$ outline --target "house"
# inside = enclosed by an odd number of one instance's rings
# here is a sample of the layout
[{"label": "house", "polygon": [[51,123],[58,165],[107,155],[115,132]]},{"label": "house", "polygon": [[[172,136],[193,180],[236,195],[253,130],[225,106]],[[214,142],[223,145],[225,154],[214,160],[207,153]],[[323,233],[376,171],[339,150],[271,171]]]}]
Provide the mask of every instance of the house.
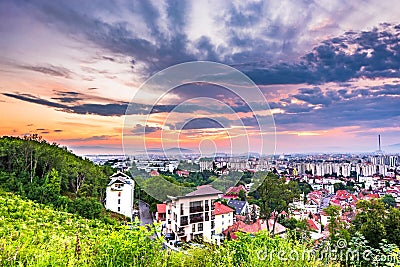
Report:
[{"label": "house", "polygon": [[243,191],[247,193],[247,189],[242,185],[238,185],[240,186],[233,187],[229,187],[225,194],[226,195],[233,195],[238,196],[241,190],[242,191]]},{"label": "house", "polygon": [[155,170],[153,170],[149,172],[149,175],[153,177],[158,176],[160,176],[159,172]]},{"label": "house", "polygon": [[158,222],[164,222],[166,219],[166,204],[164,203],[160,204],[157,204],[157,212],[156,217]]},{"label": "house", "polygon": [[208,241],[212,241],[212,236],[215,235],[215,226],[216,226],[213,202],[222,196],[222,192],[209,185],[198,186],[198,189],[185,195],[176,197],[170,196],[168,201],[166,201],[166,233],[175,234],[178,240],[185,242],[198,238]]},{"label": "house", "polygon": [[[273,227],[274,221],[271,219],[267,221],[257,219],[256,222],[250,224],[246,224],[246,223],[242,221],[238,221],[233,224],[233,225],[229,227],[223,232],[225,236],[229,237],[232,239],[236,239],[237,237],[235,233],[239,231],[245,233],[254,234],[262,230],[264,230],[268,231],[268,228],[271,232]],[[275,224],[274,234],[277,235],[284,236],[286,229],[285,227],[277,222]]]},{"label": "house", "polygon": [[215,217],[215,221],[214,234],[217,235],[222,234],[222,232],[230,226],[233,225],[234,215],[234,209],[231,208],[225,205],[218,202],[214,203],[214,208],[213,212],[212,212]]},{"label": "house", "polygon": [[234,200],[230,200],[227,202],[228,206],[229,206],[235,209],[235,214],[237,215],[241,215],[243,216],[250,213],[250,208],[247,202],[246,201]]},{"label": "house", "polygon": [[107,186],[106,191],[105,208],[111,211],[124,215],[132,220],[133,213],[134,191],[135,181],[127,175],[123,173],[118,171],[118,172],[110,176],[110,181]]}]

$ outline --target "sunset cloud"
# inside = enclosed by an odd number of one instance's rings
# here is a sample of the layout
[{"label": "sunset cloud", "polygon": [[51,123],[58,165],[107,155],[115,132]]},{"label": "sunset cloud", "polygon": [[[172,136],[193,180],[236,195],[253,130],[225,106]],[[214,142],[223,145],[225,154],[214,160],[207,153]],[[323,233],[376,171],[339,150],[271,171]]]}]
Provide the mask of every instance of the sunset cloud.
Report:
[{"label": "sunset cloud", "polygon": [[[62,2],[34,1],[1,1],[0,6],[0,48],[2,52],[0,59],[0,112],[11,116],[2,116],[0,134],[19,134],[37,131],[48,139],[64,143],[79,150],[96,151],[107,149],[114,152],[121,148],[119,135],[128,106],[128,115],[138,120],[130,129],[132,134],[140,134],[144,129],[154,145],[162,130],[174,132],[182,129],[182,142],[189,147],[193,137],[196,141],[205,136],[223,136],[227,128],[239,127],[237,117],[252,138],[258,123],[254,113],[267,117],[272,109],[277,130],[277,152],[287,152],[311,149],[315,151],[346,150],[357,136],[357,150],[371,150],[371,141],[376,134],[382,133],[388,145],[397,143],[400,130],[400,24],[398,16],[399,3],[357,0],[344,4],[340,1],[220,1],[211,3],[194,1],[150,1],[88,2],[70,1]],[[155,103],[148,103],[149,95],[140,94],[140,85],[153,74],[175,64],[194,60],[206,60],[227,64],[245,73],[258,85],[269,103],[260,100],[252,105],[257,110],[251,110],[248,103],[222,86],[207,84],[190,84],[174,88]],[[220,106],[194,100],[201,97],[217,100]],[[158,96],[164,88],[146,93]],[[335,149],[326,143],[335,143]],[[233,112],[228,114],[226,106]]]}]

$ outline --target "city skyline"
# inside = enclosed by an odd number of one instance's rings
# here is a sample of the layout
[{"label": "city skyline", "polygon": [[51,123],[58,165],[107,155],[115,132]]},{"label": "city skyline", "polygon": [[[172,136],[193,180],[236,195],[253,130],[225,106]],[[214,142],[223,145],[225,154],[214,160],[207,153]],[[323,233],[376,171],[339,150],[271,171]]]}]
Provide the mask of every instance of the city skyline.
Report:
[{"label": "city skyline", "polygon": [[[400,153],[400,83],[400,23],[397,10],[400,4],[394,1],[356,1],[344,4],[339,1],[313,1],[306,3],[294,1],[264,3],[258,1],[242,2],[160,2],[148,1],[120,2],[56,3],[52,1],[1,1],[0,6],[0,50],[0,101],[1,123],[0,135],[23,135],[35,132],[50,142],[56,142],[71,149],[78,154],[122,154],[122,138],[125,110],[142,83],[159,71],[179,63],[198,60],[219,62],[240,70],[257,84],[269,105],[261,101],[258,105],[260,114],[271,112],[274,116],[276,131],[276,153],[373,152],[377,150],[377,135],[381,136],[382,150],[389,153]],[[202,97],[209,97],[229,105],[243,122],[250,139],[255,129],[255,123],[246,103],[216,85],[193,84],[174,89],[157,104],[151,121],[147,123],[143,115],[150,108],[149,95],[135,96],[135,113],[128,115],[137,118],[138,126],[146,128],[150,149],[160,148],[161,130],[179,131],[181,148],[196,150],[201,142],[206,139],[219,146],[220,151],[229,150],[225,128],[235,129],[233,114],[225,113],[198,100]],[[190,110],[182,111],[165,122],[172,110],[185,100],[190,106]],[[195,117],[202,111],[209,119]],[[149,93],[159,95],[158,90]]]}]

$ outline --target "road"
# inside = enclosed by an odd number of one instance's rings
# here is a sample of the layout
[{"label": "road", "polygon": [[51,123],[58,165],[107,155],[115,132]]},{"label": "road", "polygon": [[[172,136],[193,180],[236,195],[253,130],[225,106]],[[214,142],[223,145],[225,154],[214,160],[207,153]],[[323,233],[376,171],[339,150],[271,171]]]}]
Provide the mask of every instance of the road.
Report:
[{"label": "road", "polygon": [[150,211],[149,206],[148,204],[140,200],[139,201],[139,214],[142,227],[143,226],[147,224],[151,224],[153,223],[153,219]]}]

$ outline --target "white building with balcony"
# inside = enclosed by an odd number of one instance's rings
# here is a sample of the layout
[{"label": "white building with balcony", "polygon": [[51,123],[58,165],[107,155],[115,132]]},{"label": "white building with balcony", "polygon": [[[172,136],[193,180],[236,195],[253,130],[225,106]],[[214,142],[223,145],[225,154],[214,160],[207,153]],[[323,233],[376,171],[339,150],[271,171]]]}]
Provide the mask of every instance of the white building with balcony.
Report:
[{"label": "white building with balcony", "polygon": [[196,190],[183,196],[177,196],[175,197],[169,196],[169,199],[166,203],[166,223],[167,233],[171,233],[175,234],[177,240],[185,242],[198,238],[207,241],[212,241],[212,236],[215,235],[215,216],[213,213],[214,208],[213,201],[221,197],[223,193],[220,191],[215,189],[210,185],[198,186],[197,190]]},{"label": "white building with balcony", "polygon": [[110,181],[106,189],[106,193],[105,208],[109,210],[126,216],[132,219],[133,212],[134,192],[134,188],[135,184],[134,180],[127,175],[121,172],[118,172],[110,176]]}]

